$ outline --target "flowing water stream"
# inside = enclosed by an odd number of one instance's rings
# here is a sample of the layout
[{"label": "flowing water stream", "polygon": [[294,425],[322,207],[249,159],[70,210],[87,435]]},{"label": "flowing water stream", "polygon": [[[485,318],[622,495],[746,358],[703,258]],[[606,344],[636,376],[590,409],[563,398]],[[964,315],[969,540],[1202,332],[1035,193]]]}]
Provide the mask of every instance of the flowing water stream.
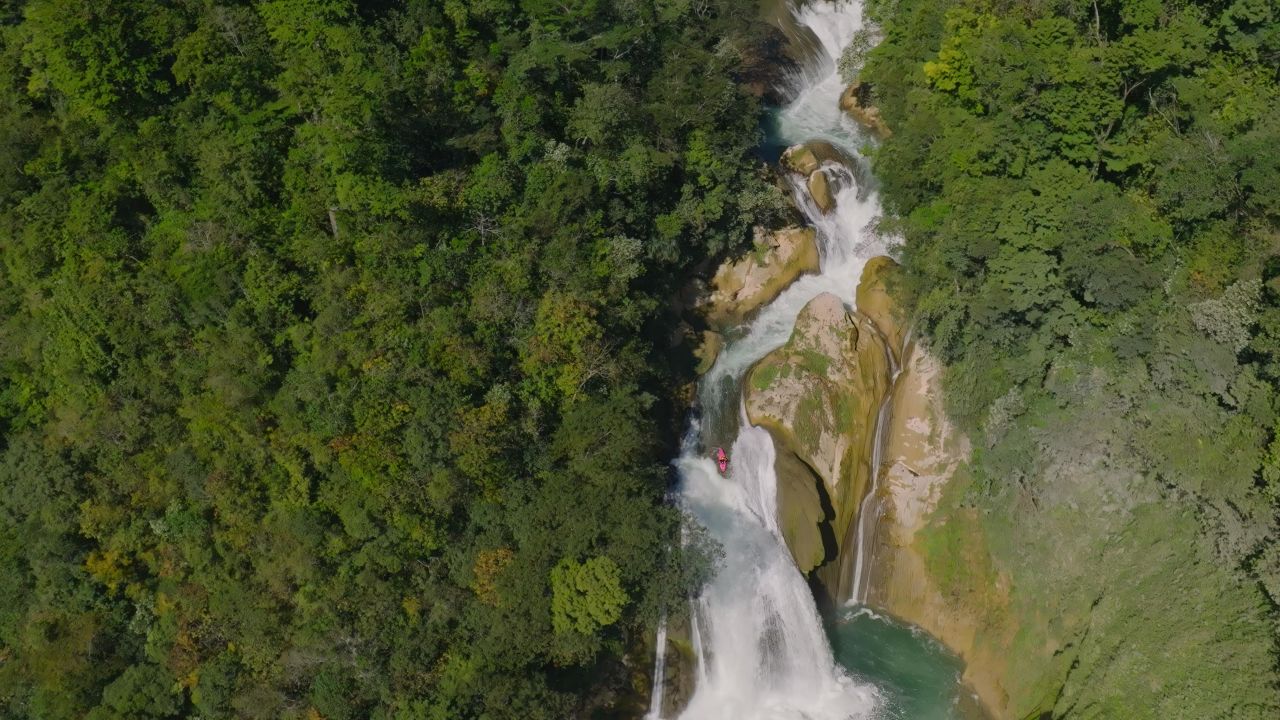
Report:
[{"label": "flowing water stream", "polygon": [[[699,414],[692,422],[676,465],[680,477],[679,500],[724,548],[724,559],[715,577],[691,603],[690,638],[696,658],[694,694],[680,717],[690,720],[848,720],[864,718],[948,718],[958,668],[936,645],[853,603],[865,596],[866,564],[860,549],[870,532],[860,518],[853,601],[825,625],[807,583],[795,565],[778,526],[775,450],[769,433],[748,423],[741,403],[741,379],[756,361],[787,342],[799,311],[819,293],[832,293],[854,307],[856,285],[867,259],[887,252],[887,243],[872,230],[881,209],[867,167],[857,149],[867,139],[837,105],[844,86],[835,68],[841,50],[863,23],[859,1],[798,2],[779,25],[811,56],[790,81],[790,103],[772,113],[769,143],[776,148],[818,138],[830,142],[848,156],[848,163],[828,162],[822,166],[834,191],[836,209],[825,215],[814,204],[803,178],[789,177],[795,202],[817,231],[821,272],[798,279],[734,335],[699,385]],[[710,454],[716,446],[731,447],[729,477],[721,476]],[[655,685],[650,718],[660,718],[663,701],[660,679]],[[920,687],[943,687],[941,703],[918,697]],[[663,666],[665,644],[660,642],[655,666]],[[890,412],[887,403],[881,414],[882,427]]]}]

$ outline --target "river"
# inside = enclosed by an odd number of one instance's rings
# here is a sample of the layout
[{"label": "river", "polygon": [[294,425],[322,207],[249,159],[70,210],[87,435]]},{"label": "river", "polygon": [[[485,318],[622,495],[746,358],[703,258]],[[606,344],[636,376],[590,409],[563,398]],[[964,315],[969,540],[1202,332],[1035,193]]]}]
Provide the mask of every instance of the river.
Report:
[{"label": "river", "polygon": [[[837,106],[844,86],[835,68],[839,53],[862,24],[861,3],[827,1],[785,7],[779,24],[810,56],[791,81],[788,104],[769,113],[767,147],[776,148],[821,138],[841,148],[852,160],[849,164],[828,163],[823,166],[833,186],[836,206],[828,215],[818,211],[802,178],[790,178],[794,201],[817,231],[821,272],[801,277],[732,336],[698,387],[698,411],[689,427],[676,465],[680,479],[678,500],[724,548],[724,558],[714,578],[691,603],[690,638],[695,656],[694,693],[679,717],[689,720],[835,720],[894,718],[929,720],[959,717],[959,662],[921,632],[898,624],[852,601],[825,619],[818,611],[810,588],[795,565],[778,526],[774,446],[769,433],[747,423],[741,399],[741,379],[753,364],[787,341],[800,310],[817,295],[830,292],[854,307],[857,283],[866,260],[889,251],[889,242],[873,230],[881,209],[869,168],[857,150],[869,139]],[[710,454],[716,446],[730,447],[731,467],[728,477],[721,476]],[[866,597],[861,578],[869,576],[859,554],[852,598]],[[662,681],[656,682],[649,718],[663,717]],[[660,643],[656,677],[661,678],[664,644]]]}]

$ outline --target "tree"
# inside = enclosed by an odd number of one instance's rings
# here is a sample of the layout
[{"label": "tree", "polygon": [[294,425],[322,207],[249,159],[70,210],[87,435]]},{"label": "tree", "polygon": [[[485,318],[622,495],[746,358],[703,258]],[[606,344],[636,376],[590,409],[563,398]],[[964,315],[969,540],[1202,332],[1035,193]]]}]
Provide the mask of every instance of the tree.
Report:
[{"label": "tree", "polygon": [[576,633],[590,635],[618,621],[628,598],[621,588],[619,569],[609,557],[593,557],[582,563],[569,559],[564,559],[552,569],[550,577],[552,592],[552,622],[557,633]]},{"label": "tree", "polygon": [[[0,716],[34,717],[570,717],[629,702],[634,690],[623,659],[665,605],[691,588],[680,551],[663,552],[680,520],[663,502],[664,465],[679,441],[665,416],[689,371],[667,348],[668,297],[715,254],[740,245],[777,199],[753,156],[761,108],[736,79],[734,48],[756,21],[727,4],[455,2],[85,3],[33,0],[0,9],[0,123],[0,518],[0,596]],[[560,614],[572,630],[556,634],[548,582],[561,558],[588,559],[562,571]],[[587,434],[614,453],[580,453],[570,437]],[[679,217],[693,233],[664,232],[657,217]]]}]

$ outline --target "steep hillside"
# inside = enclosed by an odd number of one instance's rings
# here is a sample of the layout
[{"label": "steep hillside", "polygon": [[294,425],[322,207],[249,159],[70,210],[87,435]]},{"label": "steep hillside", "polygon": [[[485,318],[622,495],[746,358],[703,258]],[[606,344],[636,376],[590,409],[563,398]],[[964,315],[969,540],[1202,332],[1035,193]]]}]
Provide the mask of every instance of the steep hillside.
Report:
[{"label": "steep hillside", "polygon": [[[998,710],[1009,717],[1274,717],[1278,711],[1275,608],[1280,598],[1280,550],[1275,533],[1280,480],[1276,382],[1280,379],[1280,142],[1280,14],[1267,2],[943,2],[900,0],[873,3],[883,40],[871,53],[846,56],[847,80],[863,82],[862,103],[876,107],[891,131],[875,159],[887,203],[905,237],[905,290],[927,344],[943,364],[948,413],[974,444],[972,463],[948,489],[920,540],[929,571],[951,603],[994,630],[979,637],[989,653],[1010,657]],[[997,603],[991,589],[1008,586]]]}]

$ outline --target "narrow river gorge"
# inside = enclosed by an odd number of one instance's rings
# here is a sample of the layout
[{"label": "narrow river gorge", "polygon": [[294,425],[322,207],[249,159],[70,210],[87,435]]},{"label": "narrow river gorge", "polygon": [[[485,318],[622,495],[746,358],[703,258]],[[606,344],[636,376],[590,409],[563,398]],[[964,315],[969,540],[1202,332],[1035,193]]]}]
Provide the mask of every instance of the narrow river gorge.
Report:
[{"label": "narrow river gorge", "polygon": [[[935,480],[962,443],[948,435],[937,401],[927,392],[933,366],[910,342],[909,328],[887,293],[895,240],[877,231],[880,206],[869,165],[859,150],[884,128],[857,103],[836,69],[841,52],[864,25],[860,2],[813,2],[783,5],[773,19],[801,57],[785,91],[788,102],[771,112],[766,146],[783,152],[779,168],[808,227],[757,234],[755,255],[722,266],[701,308],[712,329],[704,333],[704,372],[680,457],[678,501],[724,549],[718,573],[691,603],[688,623],[659,629],[650,717],[844,720],[850,718],[966,718],[978,716],[973,696],[961,682],[961,662],[924,631],[891,619],[876,608],[905,603],[881,585],[911,570],[909,559],[882,564],[874,548],[908,542],[898,537],[922,516]],[[717,446],[729,450],[730,470],[722,475],[713,458]],[[892,527],[879,523],[883,515],[897,519]]]}]

